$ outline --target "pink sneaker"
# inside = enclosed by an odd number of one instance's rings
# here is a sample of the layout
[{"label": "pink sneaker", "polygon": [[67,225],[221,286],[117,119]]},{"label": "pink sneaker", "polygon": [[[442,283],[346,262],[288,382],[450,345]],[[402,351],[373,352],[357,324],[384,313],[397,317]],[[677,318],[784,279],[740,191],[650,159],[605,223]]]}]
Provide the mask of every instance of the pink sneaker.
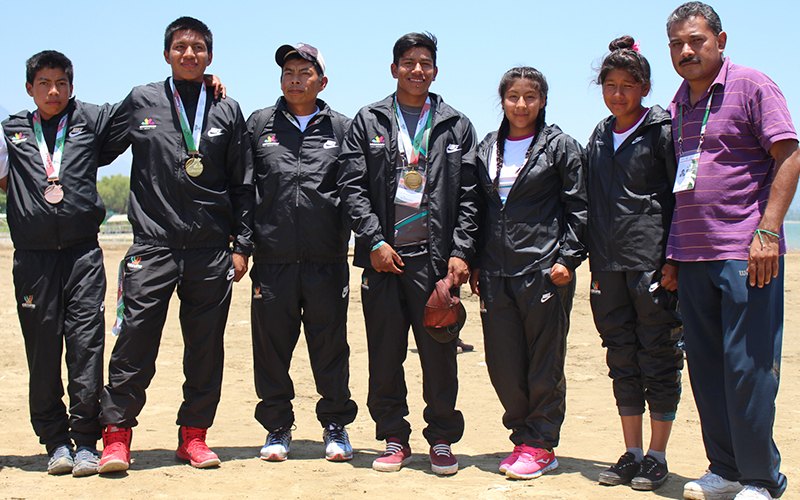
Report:
[{"label": "pink sneaker", "polygon": [[99,474],[128,470],[130,463],[130,446],[132,438],[132,430],[129,428],[122,428],[110,425],[102,430],[102,437],[104,447],[98,469]]},{"label": "pink sneaker", "polygon": [[510,466],[516,462],[522,452],[522,445],[515,446],[511,455],[506,458],[500,463],[499,470],[502,474],[505,474],[509,466]]},{"label": "pink sneaker", "polygon": [[373,461],[372,468],[377,471],[386,472],[398,472],[403,466],[408,465],[411,461],[411,451],[409,447],[402,445],[401,441],[397,438],[388,438],[386,445],[386,450],[381,456]]},{"label": "pink sneaker", "polygon": [[516,462],[508,467],[505,474],[512,479],[533,479],[539,477],[545,472],[553,470],[558,467],[558,463],[553,451],[549,451],[541,448],[535,448],[525,445],[521,445],[521,452]]},{"label": "pink sneaker", "polygon": [[190,427],[180,426],[180,438],[181,442],[176,452],[176,457],[180,460],[189,462],[192,467],[199,468],[203,468],[214,467],[220,465],[220,460],[216,454],[207,447],[206,440],[207,429],[203,429]]}]

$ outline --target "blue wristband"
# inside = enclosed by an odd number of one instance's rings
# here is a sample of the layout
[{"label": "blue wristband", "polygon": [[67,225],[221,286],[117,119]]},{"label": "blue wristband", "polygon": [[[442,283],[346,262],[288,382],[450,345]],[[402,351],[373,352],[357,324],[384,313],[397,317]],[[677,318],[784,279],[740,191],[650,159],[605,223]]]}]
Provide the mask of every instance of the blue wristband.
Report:
[{"label": "blue wristband", "polygon": [[376,250],[385,244],[385,242],[386,241],[382,240],[381,241],[374,245],[371,249],[371,251],[375,251]]}]

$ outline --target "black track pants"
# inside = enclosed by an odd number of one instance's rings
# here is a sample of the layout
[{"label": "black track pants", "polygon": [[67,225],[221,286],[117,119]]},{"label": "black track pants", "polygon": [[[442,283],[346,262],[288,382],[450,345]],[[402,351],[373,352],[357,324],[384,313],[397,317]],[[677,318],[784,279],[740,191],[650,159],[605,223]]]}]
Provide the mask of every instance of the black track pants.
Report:
[{"label": "black track pants", "polygon": [[659,283],[661,275],[659,271],[622,271],[618,272],[593,272],[590,298],[595,324],[607,350],[607,361],[617,406],[641,408],[643,413],[646,400],[651,412],[667,413],[676,412],[681,392],[681,370],[683,366],[683,353],[677,346],[680,333],[680,314],[676,311],[678,294],[663,289]]},{"label": "black track pants", "polygon": [[[96,243],[88,248],[73,248],[56,251],[16,251],[14,255],[14,282],[20,322],[24,339],[30,376],[29,402],[32,425],[42,444],[55,445],[72,441],[90,444],[98,440],[101,433],[98,417],[100,411],[99,396],[103,378],[104,312],[103,304],[106,288],[102,251]],[[61,356],[65,344],[68,375],[69,418],[62,400],[64,393],[61,375]]]},{"label": "black track pants", "polygon": [[443,344],[434,340],[423,326],[424,307],[438,278],[433,276],[429,256],[418,257],[404,257],[404,274],[380,273],[366,268],[363,273],[361,291],[367,334],[369,357],[369,392],[367,405],[376,424],[376,438],[383,441],[394,436],[407,443],[412,429],[404,417],[408,415],[407,389],[403,367],[408,347],[408,328],[412,328],[419,354],[423,375],[423,396],[426,406],[423,415],[427,425],[422,434],[431,445],[440,439],[452,443],[459,441],[464,431],[463,413],[455,409],[458,387],[456,356],[456,340]]},{"label": "black track pants", "polygon": [[558,288],[552,282],[547,271],[538,271],[517,277],[503,277],[481,276],[480,283],[482,321],[485,341],[486,361],[491,381],[504,408],[503,424],[512,431],[510,438],[515,445],[524,444],[538,448],[552,449],[557,446],[565,413],[566,382],[564,372],[569,315],[575,290],[575,281]]},{"label": "black track pants", "polygon": [[184,342],[183,362],[185,381],[183,385],[184,400],[178,413],[177,425],[201,428],[207,428],[212,425],[220,396],[223,367],[223,333],[229,310],[234,270],[229,249],[203,249],[181,250],[135,244],[127,252],[124,279],[125,307],[122,328],[113,350],[109,368],[109,384],[103,389],[101,424],[128,427],[137,425],[136,418],[145,404],[145,392],[155,373],[155,364],[170,298],[176,287],[181,302],[179,315]]},{"label": "black track pants", "polygon": [[351,398],[349,387],[349,351],[346,326],[349,295],[349,271],[347,263],[255,264],[251,272],[253,295],[251,306],[255,385],[257,394],[261,401],[257,404],[255,414],[257,420],[269,431],[291,426],[294,420],[291,400],[296,396],[289,372],[293,352],[298,340],[302,322],[317,391],[321,397],[316,406],[317,418],[324,427],[333,422],[343,426],[352,423],[357,413],[357,405]]}]

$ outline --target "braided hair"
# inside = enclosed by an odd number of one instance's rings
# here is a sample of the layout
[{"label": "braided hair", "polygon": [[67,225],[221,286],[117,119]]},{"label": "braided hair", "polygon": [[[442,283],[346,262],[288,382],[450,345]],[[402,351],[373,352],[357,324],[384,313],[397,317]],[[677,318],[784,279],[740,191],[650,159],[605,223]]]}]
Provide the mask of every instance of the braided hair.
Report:
[{"label": "braided hair", "polygon": [[602,61],[595,84],[602,85],[610,72],[616,69],[622,70],[630,74],[636,82],[647,86],[651,86],[651,77],[650,66],[646,58],[638,51],[638,47],[631,36],[626,35],[612,41],[609,45],[610,53]]},{"label": "braided hair", "polygon": [[[524,78],[532,82],[533,86],[539,93],[540,99],[546,101],[548,89],[547,81],[542,73],[531,67],[516,67],[506,72],[501,79],[498,89],[499,96],[502,102],[508,89],[514,82],[520,78]],[[497,135],[496,144],[497,153],[496,158],[497,167],[495,177],[492,184],[492,191],[497,192],[499,188],[500,175],[503,164],[504,150],[505,142],[508,136],[510,128],[510,124],[508,119],[504,113]],[[536,120],[534,137],[531,142],[525,156],[525,162],[527,162],[534,145],[545,125],[545,108],[542,107]]]}]

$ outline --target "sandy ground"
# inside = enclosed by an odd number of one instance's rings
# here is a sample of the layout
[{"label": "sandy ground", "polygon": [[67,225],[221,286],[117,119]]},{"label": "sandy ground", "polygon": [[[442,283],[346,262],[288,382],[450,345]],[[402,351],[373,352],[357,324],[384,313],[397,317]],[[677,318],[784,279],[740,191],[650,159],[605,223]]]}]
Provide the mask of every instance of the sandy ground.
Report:
[{"label": "sandy ground", "polygon": [[[30,427],[27,404],[28,375],[13,293],[11,273],[13,250],[10,243],[0,243],[0,426],[0,498],[269,498],[292,499],[341,498],[533,498],[564,499],[681,498],[683,483],[702,474],[707,465],[701,441],[699,422],[688,382],[688,373],[684,371],[684,394],[668,452],[671,477],[657,492],[634,492],[628,486],[606,487],[597,485],[596,476],[624,452],[605,361],[605,355],[591,319],[588,298],[588,265],[580,268],[567,357],[567,416],[557,454],[561,467],[534,481],[512,481],[497,473],[497,465],[513,448],[501,423],[502,410],[486,373],[477,298],[465,298],[469,316],[462,338],[476,345],[476,351],[458,356],[461,385],[458,405],[467,420],[464,438],[453,447],[462,469],[452,477],[438,477],[431,473],[426,444],[420,432],[423,427],[420,367],[411,338],[406,369],[411,411],[413,463],[398,473],[377,473],[369,466],[384,445],[374,439],[374,427],[366,408],[367,356],[358,282],[361,273],[353,269],[350,301],[351,389],[361,412],[348,430],[357,454],[350,463],[325,462],[321,428],[313,414],[316,397],[303,338],[296,349],[292,373],[296,386],[295,411],[297,418],[290,459],[282,463],[266,463],[257,458],[266,433],[253,417],[256,399],[253,384],[249,312],[249,277],[236,285],[226,333],[226,360],[222,399],[208,442],[224,461],[219,469],[197,470],[175,461],[176,412],[181,400],[182,344],[177,317],[177,298],[170,310],[154,378],[133,439],[132,467],[127,473],[113,477],[52,477],[44,473],[47,457]],[[786,322],[781,389],[774,435],[783,456],[782,470],[789,478],[789,489],[784,498],[800,497],[796,481],[800,480],[800,443],[792,430],[800,413],[800,320],[800,253],[787,256]],[[125,243],[104,243],[109,286],[106,303],[107,359],[115,340],[110,331],[113,320],[117,266],[127,247]]]}]

